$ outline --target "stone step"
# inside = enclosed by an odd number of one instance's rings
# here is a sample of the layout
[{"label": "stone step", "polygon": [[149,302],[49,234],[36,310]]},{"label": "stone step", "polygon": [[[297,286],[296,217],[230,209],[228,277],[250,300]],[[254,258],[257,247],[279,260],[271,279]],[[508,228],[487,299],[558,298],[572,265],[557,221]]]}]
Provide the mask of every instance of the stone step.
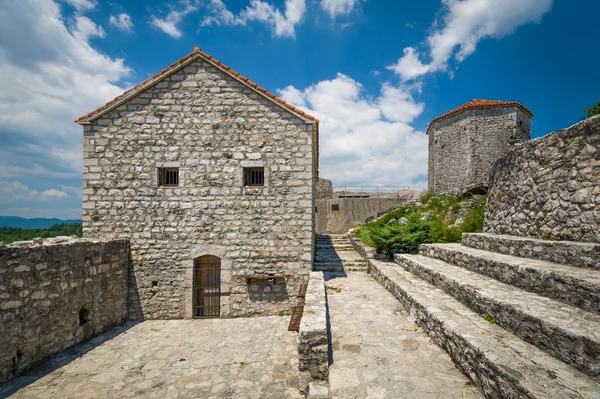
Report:
[{"label": "stone step", "polygon": [[363,260],[362,262],[356,261],[345,261],[347,262],[340,261],[334,262],[336,261],[322,261],[320,262],[318,261],[314,263],[315,267],[317,266],[326,267],[366,267],[366,264]]},{"label": "stone step", "polygon": [[471,248],[458,244],[429,244],[420,246],[420,253],[475,272],[538,294],[570,304],[589,311],[600,313],[600,271],[539,260],[529,259]]},{"label": "stone step", "polygon": [[447,351],[459,369],[469,376],[488,398],[531,398],[542,399],[559,398],[572,399],[579,398],[598,399],[600,384],[597,380],[582,373],[496,325],[490,323],[446,293],[404,270],[396,264],[371,260],[371,275],[398,299],[423,330],[428,333],[434,342]]},{"label": "stone step", "polygon": [[540,296],[497,281],[493,279],[445,262],[419,255],[396,254],[395,261],[409,271],[453,296],[475,311],[541,349],[592,376],[600,377],[600,315],[582,310],[551,299]]},{"label": "stone step", "polygon": [[590,243],[563,241],[554,241],[539,239],[505,235],[501,235],[485,233],[464,233],[462,237],[462,243],[466,246],[478,249],[510,255],[547,261],[557,263],[600,270],[600,243]]},{"label": "stone step", "polygon": [[368,269],[364,266],[346,266],[342,267],[328,266],[323,266],[315,265],[315,271],[318,272],[330,272],[334,273],[336,272],[340,273],[349,272],[363,272],[367,270]]}]

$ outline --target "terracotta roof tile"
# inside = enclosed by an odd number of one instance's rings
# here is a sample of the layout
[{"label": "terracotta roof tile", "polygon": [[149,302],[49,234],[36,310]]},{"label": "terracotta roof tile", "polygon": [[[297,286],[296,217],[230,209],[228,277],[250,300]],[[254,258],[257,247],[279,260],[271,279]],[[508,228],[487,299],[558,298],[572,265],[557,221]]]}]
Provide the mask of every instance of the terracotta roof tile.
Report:
[{"label": "terracotta roof tile", "polygon": [[169,72],[173,69],[180,67],[182,63],[195,56],[201,56],[213,63],[231,75],[260,91],[269,97],[275,100],[294,112],[318,123],[318,120],[312,116],[298,109],[270,92],[266,89],[259,86],[245,77],[236,72],[213,57],[201,51],[195,50],[183,57],[166,68],[153,76],[116,97],[97,109],[75,120],[76,123],[82,122],[88,118],[101,113],[107,108],[130,93],[152,81]]},{"label": "terracotta roof tile", "polygon": [[445,113],[442,115],[432,120],[427,130],[428,135],[433,125],[436,122],[466,110],[472,109],[476,109],[493,107],[497,107],[516,106],[531,117],[533,117],[533,113],[526,107],[522,103],[518,102],[502,101],[479,99],[475,99],[471,101]]}]

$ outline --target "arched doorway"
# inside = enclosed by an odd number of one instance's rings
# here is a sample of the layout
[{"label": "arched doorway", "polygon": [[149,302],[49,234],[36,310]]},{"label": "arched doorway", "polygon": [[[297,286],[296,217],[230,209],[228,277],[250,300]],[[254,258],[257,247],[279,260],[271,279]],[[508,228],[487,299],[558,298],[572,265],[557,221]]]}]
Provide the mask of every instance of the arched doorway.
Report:
[{"label": "arched doorway", "polygon": [[220,298],[221,276],[221,258],[211,255],[204,255],[194,260],[194,281],[193,304],[193,318],[220,317]]}]

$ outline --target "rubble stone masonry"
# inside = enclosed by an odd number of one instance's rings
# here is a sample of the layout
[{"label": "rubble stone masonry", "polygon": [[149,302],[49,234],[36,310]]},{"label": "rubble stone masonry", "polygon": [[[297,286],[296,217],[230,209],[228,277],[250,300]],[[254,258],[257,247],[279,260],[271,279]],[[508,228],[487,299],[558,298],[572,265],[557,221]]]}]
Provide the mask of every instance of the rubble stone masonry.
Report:
[{"label": "rubble stone masonry", "polygon": [[[307,281],[313,258],[313,219],[315,175],[312,146],[315,123],[281,107],[206,60],[197,59],[84,127],[83,228],[84,236],[107,239],[130,238],[133,268],[130,283],[130,317],[135,319],[154,318],[168,319],[193,317],[194,260],[206,254],[221,257],[220,317],[228,317],[273,314],[290,309],[298,303],[297,295],[300,284]],[[179,187],[158,187],[158,167],[179,168]],[[244,168],[264,167],[264,187],[244,186]],[[252,279],[270,273],[284,277],[273,279]]]},{"label": "rubble stone masonry", "polygon": [[428,187],[430,192],[461,194],[474,188],[487,187],[491,169],[495,161],[504,155],[515,143],[530,140],[530,118],[517,106],[467,110],[433,123],[429,135],[429,156]]},{"label": "rubble stone masonry", "polygon": [[514,148],[503,158],[496,163],[492,172],[488,201],[486,206],[484,231],[488,233],[504,234],[558,240],[600,242],[600,116],[595,116],[571,127],[519,145]]},{"label": "rubble stone masonry", "polygon": [[127,240],[100,242],[64,237],[53,239],[36,239],[32,242],[23,242],[0,247],[0,384],[36,364],[65,349],[120,324],[127,319],[129,244]]}]

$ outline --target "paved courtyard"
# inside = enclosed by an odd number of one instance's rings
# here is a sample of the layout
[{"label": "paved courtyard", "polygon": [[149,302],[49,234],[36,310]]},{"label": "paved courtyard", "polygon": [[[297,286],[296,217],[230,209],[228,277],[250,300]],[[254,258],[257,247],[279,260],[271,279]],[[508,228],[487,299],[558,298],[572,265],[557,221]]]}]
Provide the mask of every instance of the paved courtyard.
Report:
[{"label": "paved courtyard", "polygon": [[333,357],[329,379],[332,397],[341,399],[364,398],[374,399],[387,398],[435,399],[482,398],[482,394],[477,389],[455,366],[447,354],[429,339],[410,318],[395,298],[366,273],[348,273],[347,277],[335,277],[326,281],[332,335]]},{"label": "paved courtyard", "polygon": [[153,398],[166,399],[189,398],[299,398],[297,334],[287,331],[289,317],[274,316],[256,318],[149,321],[117,328],[56,358],[28,374],[0,387],[0,397],[45,399],[90,398]]}]

